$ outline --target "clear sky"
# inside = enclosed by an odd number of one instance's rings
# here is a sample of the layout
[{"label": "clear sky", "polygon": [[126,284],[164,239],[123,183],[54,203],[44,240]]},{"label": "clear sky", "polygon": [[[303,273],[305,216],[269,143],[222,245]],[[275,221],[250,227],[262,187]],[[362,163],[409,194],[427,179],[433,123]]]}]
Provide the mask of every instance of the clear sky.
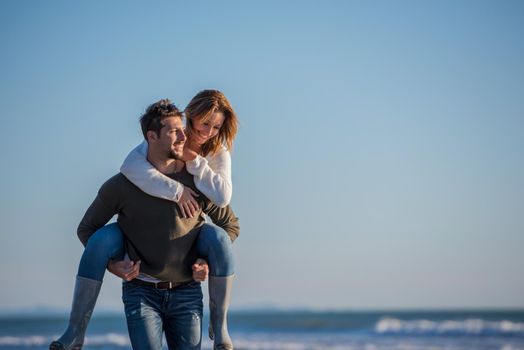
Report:
[{"label": "clear sky", "polygon": [[[524,1],[441,0],[437,1],[29,1],[0,1],[0,116],[1,120],[0,243],[0,310],[41,306],[64,309],[69,306],[77,264],[83,248],[76,236],[76,226],[102,183],[116,172],[129,150],[142,140],[137,119],[148,104],[166,96],[183,108],[198,91],[210,87],[225,92],[242,120],[233,155],[234,208],[241,221],[242,231],[234,246],[237,268],[233,308],[267,307],[333,309],[499,307],[524,308]],[[99,307],[121,309],[119,281],[108,274]]]}]

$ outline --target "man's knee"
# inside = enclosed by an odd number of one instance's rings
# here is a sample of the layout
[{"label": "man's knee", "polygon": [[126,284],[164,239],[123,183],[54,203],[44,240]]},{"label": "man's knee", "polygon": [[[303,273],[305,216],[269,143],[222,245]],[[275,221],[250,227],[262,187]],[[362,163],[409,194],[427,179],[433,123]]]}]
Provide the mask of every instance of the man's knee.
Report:
[{"label": "man's knee", "polygon": [[201,342],[201,314],[195,311],[193,312],[189,312],[184,321],[182,326],[180,330],[179,339],[179,348],[184,349],[199,349]]}]

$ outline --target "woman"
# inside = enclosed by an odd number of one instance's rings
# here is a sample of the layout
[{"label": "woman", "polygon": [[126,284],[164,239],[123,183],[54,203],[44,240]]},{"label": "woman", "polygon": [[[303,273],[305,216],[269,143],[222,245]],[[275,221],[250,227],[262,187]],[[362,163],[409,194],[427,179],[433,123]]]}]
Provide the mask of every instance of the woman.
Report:
[{"label": "woman", "polygon": [[[185,111],[187,122],[186,132],[187,136],[183,159],[186,163],[186,170],[193,174],[196,187],[209,199],[219,206],[226,206],[230,200],[232,191],[230,151],[237,131],[238,123],[236,115],[225,95],[216,90],[205,90],[198,93],[190,102]],[[123,236],[117,224],[110,224],[97,231],[89,240],[80,262],[68,328],[64,334],[50,345],[50,350],[67,349],[80,349],[83,343],[85,332],[101,286],[106,267],[111,260],[121,260],[124,255]],[[214,341],[214,349],[233,349],[227,328],[227,312],[230,299],[234,269],[230,238],[222,229],[210,224],[206,224],[201,227],[195,244],[199,255],[207,260],[209,265],[210,336]],[[183,216],[188,217],[194,216],[198,210],[197,193],[157,171],[146,159],[147,143],[143,142],[129,154],[121,168],[121,172],[133,183],[148,194],[177,202]]]}]

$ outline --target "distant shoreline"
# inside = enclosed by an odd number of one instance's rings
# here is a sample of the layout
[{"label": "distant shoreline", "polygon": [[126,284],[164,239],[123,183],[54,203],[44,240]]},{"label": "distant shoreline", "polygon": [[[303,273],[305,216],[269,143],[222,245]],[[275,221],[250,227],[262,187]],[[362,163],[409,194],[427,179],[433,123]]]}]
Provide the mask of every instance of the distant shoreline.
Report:
[{"label": "distant shoreline", "polygon": [[[408,316],[431,315],[435,316],[452,314],[459,315],[504,315],[513,314],[517,315],[524,314],[524,307],[508,308],[497,308],[493,307],[475,308],[402,308],[366,309],[343,309],[339,310],[329,309],[295,308],[283,309],[285,308],[243,308],[233,309],[229,312],[233,315],[294,315],[298,316],[303,315],[367,315],[374,316],[390,314]],[[69,309],[35,307],[33,308],[0,310],[0,319],[9,319],[18,318],[22,319],[31,318],[62,318],[68,315]],[[104,309],[95,311],[94,317],[112,317],[122,315],[124,309],[118,309]]]}]

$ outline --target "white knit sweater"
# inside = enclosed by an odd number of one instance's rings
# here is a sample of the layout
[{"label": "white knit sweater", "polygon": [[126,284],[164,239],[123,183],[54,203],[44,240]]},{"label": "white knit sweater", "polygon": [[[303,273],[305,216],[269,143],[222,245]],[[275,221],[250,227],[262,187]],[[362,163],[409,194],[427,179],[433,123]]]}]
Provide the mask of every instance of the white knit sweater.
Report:
[{"label": "white knit sweater", "polygon": [[[231,159],[230,152],[223,146],[219,151],[206,157],[198,156],[193,160],[186,162],[187,171],[194,176],[195,186],[209,199],[218,206],[223,207],[227,206],[231,200],[232,192],[231,169]],[[177,182],[161,173],[150,163],[147,160],[147,154],[148,146],[145,140],[130,152],[124,161],[120,169],[121,173],[144,192],[153,196],[177,202],[181,195],[184,187],[181,183]]]}]

